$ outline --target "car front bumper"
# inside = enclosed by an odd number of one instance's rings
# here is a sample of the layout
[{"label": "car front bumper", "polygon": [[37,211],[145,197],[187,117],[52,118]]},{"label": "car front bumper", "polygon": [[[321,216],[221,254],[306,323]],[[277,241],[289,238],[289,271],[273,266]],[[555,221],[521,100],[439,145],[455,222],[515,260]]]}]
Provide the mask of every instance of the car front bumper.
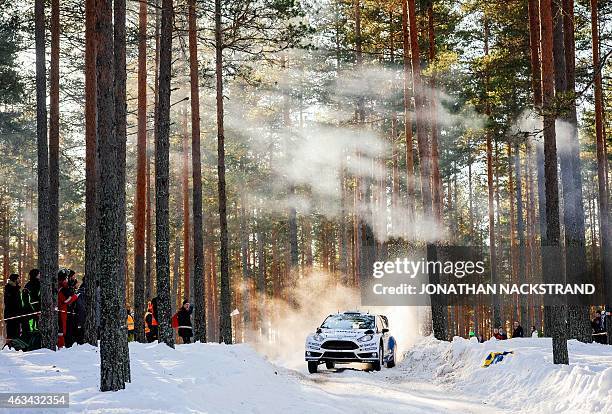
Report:
[{"label": "car front bumper", "polygon": [[357,348],[352,350],[331,349],[311,346],[306,348],[305,355],[305,361],[315,361],[324,362],[331,361],[340,363],[361,362],[377,362],[379,359],[378,351],[379,353],[378,345],[374,342],[360,345],[356,344]]}]

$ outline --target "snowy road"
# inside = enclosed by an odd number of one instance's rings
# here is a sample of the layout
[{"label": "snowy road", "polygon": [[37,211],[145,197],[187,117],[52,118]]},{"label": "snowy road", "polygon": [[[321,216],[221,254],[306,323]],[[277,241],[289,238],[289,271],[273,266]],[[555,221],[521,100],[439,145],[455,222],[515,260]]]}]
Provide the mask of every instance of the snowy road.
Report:
[{"label": "snowy road", "polygon": [[[391,369],[384,368],[379,372],[367,372],[352,368],[343,368],[331,370],[322,369],[316,374],[308,374],[306,368],[302,371],[287,371],[287,375],[294,378],[307,389],[312,389],[314,393],[323,398],[329,398],[341,412],[362,413],[444,413],[452,412],[471,413],[491,412],[492,407],[481,401],[473,401],[448,387],[420,379],[411,378],[410,373],[401,364]],[[496,408],[496,412],[505,412]]]},{"label": "snowy road", "polygon": [[[570,341],[570,366],[555,366],[551,360],[551,339],[520,339],[480,344],[457,338],[452,342],[441,342],[425,337],[408,350],[405,360],[392,369],[383,368],[381,372],[368,372],[350,368],[331,370],[322,369],[317,374],[307,374],[305,361],[295,360],[293,366],[273,364],[248,345],[190,344],[171,349],[162,344],[130,344],[132,382],[123,391],[99,393],[99,349],[88,345],[55,351],[41,350],[25,353],[6,350],[0,351],[0,392],[66,392],[70,394],[70,408],[59,412],[118,413],[304,414],[319,413],[357,414],[388,413],[475,413],[488,412],[573,413],[612,412],[612,347]],[[501,363],[487,368],[481,368],[483,356],[492,351],[508,350],[515,352]],[[37,409],[30,412],[37,414],[46,411]]]}]

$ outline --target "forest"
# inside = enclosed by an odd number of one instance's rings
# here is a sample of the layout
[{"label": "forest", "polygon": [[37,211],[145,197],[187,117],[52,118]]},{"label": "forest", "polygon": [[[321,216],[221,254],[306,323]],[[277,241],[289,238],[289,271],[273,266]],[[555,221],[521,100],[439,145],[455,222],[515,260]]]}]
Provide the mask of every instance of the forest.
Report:
[{"label": "forest", "polygon": [[58,269],[71,268],[82,279],[85,295],[94,299],[99,285],[101,313],[99,338],[94,322],[96,300],[88,300],[85,341],[100,347],[102,391],[123,389],[130,380],[130,361],[125,326],[127,308],[133,310],[136,342],[144,342],[146,303],[156,296],[160,342],[176,346],[170,319],[186,298],[194,305],[193,339],[202,342],[275,342],[274,323],[286,307],[304,307],[296,288],[315,276],[328,285],[357,290],[375,261],[397,258],[423,247],[431,258],[441,245],[475,246],[484,251],[492,282],[594,283],[602,297],[599,303],[550,306],[526,296],[449,306],[434,299],[421,320],[419,332],[444,341],[476,331],[488,337],[493,328],[520,321],[523,327],[535,326],[552,339],[554,364],[568,364],[567,339],[592,342],[591,313],[605,307],[608,338],[612,339],[612,235],[610,211],[612,104],[612,0],[83,0],[0,1],[0,246],[4,286],[13,272],[24,276],[32,268],[41,269],[41,347],[56,350],[57,327],[55,309]]}]

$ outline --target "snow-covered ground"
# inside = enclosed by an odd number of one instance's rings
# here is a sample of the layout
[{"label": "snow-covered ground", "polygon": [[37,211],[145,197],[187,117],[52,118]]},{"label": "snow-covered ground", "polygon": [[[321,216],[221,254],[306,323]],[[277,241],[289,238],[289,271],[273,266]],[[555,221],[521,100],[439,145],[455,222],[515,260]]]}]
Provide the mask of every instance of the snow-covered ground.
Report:
[{"label": "snow-covered ground", "polygon": [[[424,338],[406,353],[406,358],[400,368],[406,377],[428,379],[438,384],[446,384],[465,396],[469,395],[487,405],[512,411],[543,413],[612,413],[612,346],[596,344],[584,344],[574,340],[568,341],[570,365],[553,365],[552,360],[552,340],[548,338],[520,338],[503,341],[488,341],[481,343],[456,337],[452,342],[441,342],[431,338]],[[485,368],[481,367],[486,355],[491,352],[513,351],[512,355],[507,355],[501,363]]]},{"label": "snow-covered ground", "polygon": [[[130,344],[132,379],[126,390],[113,393],[99,393],[99,357],[97,349],[88,345],[52,352],[43,350],[26,353],[3,350],[0,354],[0,392],[70,392],[70,412],[162,413],[349,413],[492,412],[537,412],[612,413],[612,347],[593,344],[569,343],[571,365],[555,367],[551,361],[550,340],[526,338],[480,344],[457,338],[451,343],[422,338],[408,350],[403,361],[396,368],[373,372],[360,371],[351,366],[311,375],[306,372],[305,365],[297,370],[272,364],[247,345],[190,344],[177,346],[174,351],[161,344]],[[488,351],[515,351],[501,363],[487,368],[480,367]]]}]

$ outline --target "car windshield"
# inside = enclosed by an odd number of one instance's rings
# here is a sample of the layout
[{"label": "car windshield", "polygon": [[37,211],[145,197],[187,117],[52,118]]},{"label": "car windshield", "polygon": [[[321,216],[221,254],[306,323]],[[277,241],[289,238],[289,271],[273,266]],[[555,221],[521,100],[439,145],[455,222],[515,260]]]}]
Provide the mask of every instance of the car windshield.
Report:
[{"label": "car windshield", "polygon": [[321,326],[322,328],[331,329],[375,329],[375,321],[374,316],[370,315],[352,314],[337,314],[335,315],[331,315],[327,317]]}]

